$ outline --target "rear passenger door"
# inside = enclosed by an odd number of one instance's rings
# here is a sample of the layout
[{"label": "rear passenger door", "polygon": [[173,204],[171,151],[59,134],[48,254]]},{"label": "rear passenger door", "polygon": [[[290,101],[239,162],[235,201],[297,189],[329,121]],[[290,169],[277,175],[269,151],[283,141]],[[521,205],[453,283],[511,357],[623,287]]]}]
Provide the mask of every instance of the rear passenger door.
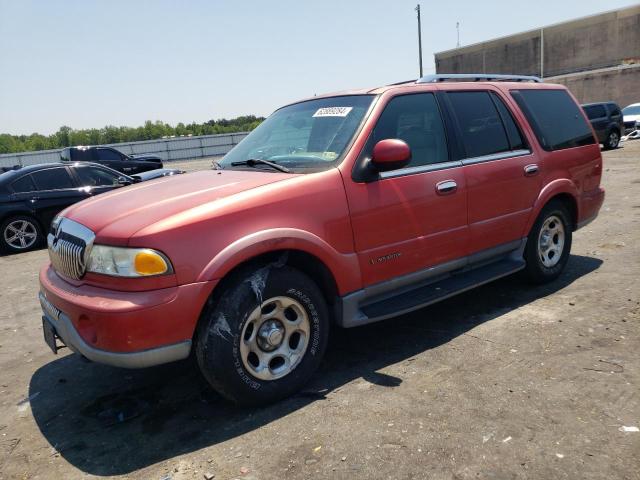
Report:
[{"label": "rear passenger door", "polygon": [[48,229],[51,221],[58,212],[83,198],[72,178],[67,167],[58,167],[48,168],[31,173],[31,177],[37,189],[35,192],[27,192],[20,194],[26,197],[36,211],[39,218],[46,232]]},{"label": "rear passenger door", "polygon": [[446,93],[447,102],[455,120],[457,136],[459,141],[464,175],[467,187],[470,255],[488,249],[507,250],[514,248],[522,237],[530,213],[540,190],[541,182],[538,172],[539,168],[521,130],[501,97],[494,91],[473,90],[469,91],[450,91]]},{"label": "rear passenger door", "polygon": [[390,99],[381,114],[360,156],[359,164],[364,165],[369,161],[373,147],[380,140],[392,138],[404,140],[411,149],[411,161],[406,168],[380,173],[378,178],[369,182],[345,182],[351,217],[355,245],[365,286],[383,282],[392,278],[441,264],[464,257],[467,245],[466,193],[465,182],[461,163],[450,159],[443,119],[436,97],[431,92],[396,96]]}]

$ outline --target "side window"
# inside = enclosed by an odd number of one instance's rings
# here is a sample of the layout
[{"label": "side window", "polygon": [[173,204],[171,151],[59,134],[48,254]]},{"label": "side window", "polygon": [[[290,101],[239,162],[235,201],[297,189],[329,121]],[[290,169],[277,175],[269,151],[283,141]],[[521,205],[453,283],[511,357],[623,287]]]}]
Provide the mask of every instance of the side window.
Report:
[{"label": "side window", "polygon": [[385,108],[379,119],[373,132],[374,144],[382,139],[395,138],[405,141],[411,149],[412,155],[409,167],[439,163],[448,161],[448,154],[445,131],[439,109],[433,94],[429,93],[404,95],[393,98]]},{"label": "side window", "polygon": [[85,166],[76,168],[75,170],[79,178],[81,187],[108,186],[114,186],[118,185],[119,176],[105,170],[98,168]]},{"label": "side window", "polygon": [[522,110],[530,124],[540,144],[545,150],[550,151],[595,144],[595,138],[579,107],[565,90],[539,89],[528,89],[526,90],[512,90],[512,95]]},{"label": "side window", "polygon": [[26,175],[12,182],[11,186],[14,192],[18,193],[31,192],[36,190],[35,185],[30,175]]},{"label": "side window", "polygon": [[510,145],[511,150],[520,150],[528,148],[521,131],[511,113],[502,100],[495,93],[491,92],[491,96],[498,110],[506,131]]},{"label": "side window", "polygon": [[620,108],[615,104],[613,103],[607,105],[611,116],[620,116],[621,114]]},{"label": "side window", "polygon": [[120,153],[113,150],[104,148],[101,148],[97,150],[98,156],[98,160],[110,160],[119,161],[123,159],[122,155]]},{"label": "side window", "polygon": [[487,91],[478,91],[462,92],[447,92],[461,131],[467,159],[503,152],[511,150],[504,127],[493,102]]},{"label": "side window", "polygon": [[592,106],[588,106],[584,107],[585,112],[590,120],[598,118],[606,117],[606,111],[604,105],[590,105]]},{"label": "side window", "polygon": [[31,174],[38,190],[54,190],[74,188],[74,185],[69,174],[65,168],[51,168],[49,169],[41,170]]}]

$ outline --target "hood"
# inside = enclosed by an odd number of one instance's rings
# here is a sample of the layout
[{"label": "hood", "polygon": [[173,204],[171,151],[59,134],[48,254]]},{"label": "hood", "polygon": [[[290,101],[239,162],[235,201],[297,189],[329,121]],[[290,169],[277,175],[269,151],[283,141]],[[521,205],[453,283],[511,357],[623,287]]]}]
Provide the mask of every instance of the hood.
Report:
[{"label": "hood", "polygon": [[209,170],[162,178],[118,189],[75,204],[63,211],[61,215],[80,223],[95,232],[97,243],[109,243],[123,246],[134,233],[157,222],[205,205],[215,207],[215,202],[242,192],[294,177],[299,175],[281,173],[223,170]]},{"label": "hood", "polygon": [[623,115],[623,121],[625,122],[636,121],[640,121],[640,114],[625,114],[627,115]]}]

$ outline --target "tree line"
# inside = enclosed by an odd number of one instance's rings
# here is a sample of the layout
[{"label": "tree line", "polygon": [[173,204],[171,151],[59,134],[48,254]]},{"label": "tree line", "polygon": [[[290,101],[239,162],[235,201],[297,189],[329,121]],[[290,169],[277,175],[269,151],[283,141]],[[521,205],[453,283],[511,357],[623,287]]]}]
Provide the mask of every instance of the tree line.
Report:
[{"label": "tree line", "polygon": [[0,154],[53,149],[79,145],[96,145],[159,139],[164,137],[220,134],[254,130],[265,118],[251,115],[229,119],[210,120],[201,124],[193,122],[189,124],[179,123],[175,126],[159,121],[146,121],[144,125],[139,127],[113,126],[108,126],[98,129],[73,129],[67,126],[63,126],[56,132],[48,136],[36,133],[29,135],[22,135],[0,134]]}]

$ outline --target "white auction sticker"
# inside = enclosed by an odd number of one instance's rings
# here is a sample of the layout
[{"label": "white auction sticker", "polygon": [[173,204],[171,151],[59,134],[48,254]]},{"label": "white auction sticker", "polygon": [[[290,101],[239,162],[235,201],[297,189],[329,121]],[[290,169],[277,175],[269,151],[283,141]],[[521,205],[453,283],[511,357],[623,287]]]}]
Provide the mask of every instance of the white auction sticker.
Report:
[{"label": "white auction sticker", "polygon": [[313,115],[313,117],[346,117],[354,107],[324,107],[318,109]]}]

